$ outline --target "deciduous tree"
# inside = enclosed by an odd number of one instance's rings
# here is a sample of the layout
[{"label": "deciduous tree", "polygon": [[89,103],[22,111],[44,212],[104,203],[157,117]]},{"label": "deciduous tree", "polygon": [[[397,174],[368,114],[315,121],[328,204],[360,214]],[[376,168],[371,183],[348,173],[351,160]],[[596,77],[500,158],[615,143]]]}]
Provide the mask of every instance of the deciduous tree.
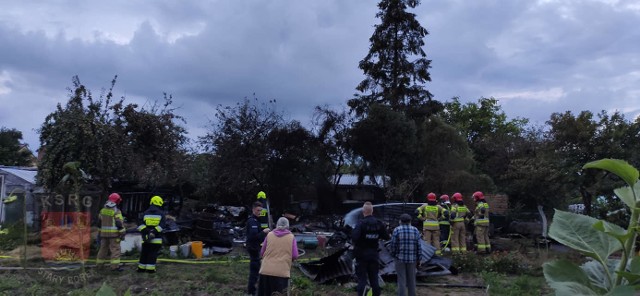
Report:
[{"label": "deciduous tree", "polygon": [[27,166],[31,163],[33,156],[26,145],[20,144],[23,136],[21,131],[14,129],[9,129],[3,126],[0,130],[0,165],[13,166]]}]

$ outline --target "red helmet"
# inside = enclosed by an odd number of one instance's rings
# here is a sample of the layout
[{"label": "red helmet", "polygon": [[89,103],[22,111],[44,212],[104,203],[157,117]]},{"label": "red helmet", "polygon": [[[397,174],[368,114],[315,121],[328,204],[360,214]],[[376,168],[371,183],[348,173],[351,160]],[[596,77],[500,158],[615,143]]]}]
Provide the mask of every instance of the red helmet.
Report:
[{"label": "red helmet", "polygon": [[122,200],[122,199],[118,193],[113,193],[109,195],[108,200],[109,201],[113,202],[117,204],[119,204]]},{"label": "red helmet", "polygon": [[454,202],[459,202],[463,201],[463,195],[462,197],[461,193],[455,192],[457,193],[454,193],[452,197]]},{"label": "red helmet", "polygon": [[427,196],[427,201],[436,201],[436,194],[434,193],[429,193]]},{"label": "red helmet", "polygon": [[472,198],[473,196],[474,201],[484,200],[485,198],[483,193],[479,191],[478,191],[474,193],[473,192]]},{"label": "red helmet", "polygon": [[444,194],[445,195],[441,195],[439,199],[440,199],[441,202],[448,202],[450,199],[448,195]]}]

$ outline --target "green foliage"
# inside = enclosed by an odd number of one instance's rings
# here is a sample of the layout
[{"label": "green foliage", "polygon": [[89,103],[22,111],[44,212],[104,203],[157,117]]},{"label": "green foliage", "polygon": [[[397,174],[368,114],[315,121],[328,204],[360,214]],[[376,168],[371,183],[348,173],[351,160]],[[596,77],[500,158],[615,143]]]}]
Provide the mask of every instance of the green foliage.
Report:
[{"label": "green foliage", "polygon": [[91,182],[106,191],[111,186],[112,180],[131,181],[149,186],[157,186],[175,183],[183,173],[182,146],[186,143],[185,130],[173,121],[182,119],[173,113],[174,109],[169,108],[173,99],[165,94],[165,103],[161,106],[154,104],[149,109],[141,108],[134,104],[124,105],[124,98],[113,103],[113,90],[116,79],[112,79],[111,86],[104,97],[94,98],[90,90],[85,87],[76,75],[73,79],[73,89],[70,89],[69,99],[65,106],[58,104],[55,111],[48,115],[39,130],[41,143],[44,153],[39,165],[38,182],[50,190],[54,190],[60,180],[68,173],[63,170],[63,165],[72,161],[81,163],[87,175],[91,176]]},{"label": "green foliage", "polygon": [[[543,264],[543,271],[549,286],[555,290],[557,295],[577,294],[582,295],[634,295],[636,289],[640,283],[640,262],[634,255],[634,244],[637,234],[638,219],[640,215],[640,209],[636,206],[639,200],[634,190],[638,184],[638,171],[626,162],[613,159],[603,159],[598,161],[590,162],[582,167],[586,169],[592,168],[606,170],[622,178],[629,185],[624,189],[619,189],[614,192],[627,204],[631,206],[631,217],[628,228],[624,229],[614,224],[586,216],[556,210],[549,232],[550,237],[593,259],[579,266],[567,260],[558,260]],[[613,258],[612,254],[620,252],[620,259]]]},{"label": "green foliage", "polygon": [[408,165],[412,163],[417,151],[416,127],[413,121],[408,119],[400,112],[395,111],[388,107],[380,105],[373,105],[367,117],[356,123],[351,131],[350,143],[355,153],[362,156],[364,160],[371,164],[371,170],[378,173],[386,176],[390,176],[392,180],[398,180],[404,178],[409,170]]},{"label": "green foliage", "polygon": [[0,292],[9,291],[11,291],[21,286],[23,284],[18,280],[20,279],[15,278],[9,274],[5,275],[4,274],[2,280],[0,280]]},{"label": "green foliage", "polygon": [[[611,190],[622,185],[621,179],[602,178],[605,172],[598,170],[583,170],[577,173],[581,169],[580,165],[594,160],[606,158],[629,159],[637,159],[636,153],[638,146],[636,125],[627,121],[621,113],[617,112],[610,115],[603,111],[596,115],[587,110],[575,115],[570,112],[552,114],[548,122],[549,128],[546,136],[551,153],[548,155],[560,173],[558,180],[549,180],[553,183],[566,185],[563,191],[559,191],[555,195],[569,197],[580,196],[585,207],[585,215],[591,215],[591,205],[594,198],[603,195],[610,195]],[[618,177],[628,179],[634,176],[624,174]],[[600,168],[608,171],[607,167]]]},{"label": "green foliage", "polygon": [[487,256],[479,256],[473,253],[457,254],[453,254],[453,266],[460,272],[466,273],[489,272],[503,274],[516,275],[536,273],[532,270],[527,263],[528,260],[522,255],[517,252],[502,252],[496,251]]},{"label": "green foliage", "polygon": [[[117,296],[116,292],[114,291],[112,287],[107,284],[107,282],[103,282],[102,286],[100,288],[96,293],[95,295],[98,296]],[[131,294],[130,288],[129,290],[128,288],[124,294],[124,296],[130,296]]]},{"label": "green foliage", "polygon": [[305,276],[293,276],[292,274],[290,285],[291,283],[291,285],[290,289],[293,295],[314,295],[314,288],[315,286],[311,280]]},{"label": "green foliage", "polygon": [[20,142],[22,139],[22,132],[15,129],[10,129],[3,127],[0,130],[0,165],[13,166],[28,166],[32,160],[33,156],[26,145],[24,147]]},{"label": "green foliage", "polygon": [[257,192],[262,190],[266,192],[272,206],[283,208],[287,198],[314,183],[318,176],[318,167],[324,165],[316,160],[319,146],[316,138],[296,121],[285,121],[282,115],[275,108],[275,102],[271,101],[267,104],[257,105],[258,100],[245,99],[234,107],[217,106],[216,121],[212,121],[209,132],[198,140],[209,155],[200,157],[199,161],[203,161],[208,168],[205,174],[198,176],[197,183],[208,188],[204,191],[213,194],[206,197],[221,202],[230,202],[246,204],[254,200]]},{"label": "green foliage", "polygon": [[6,234],[0,234],[0,250],[7,251],[13,250],[19,246],[23,244],[24,240],[24,233],[23,235],[24,224],[22,220],[12,224],[9,227],[3,226],[3,232],[6,231]]},{"label": "green foliage", "polygon": [[471,192],[475,190],[487,191],[493,188],[493,181],[486,175],[480,174],[473,169],[476,163],[467,143],[454,127],[446,123],[439,116],[431,116],[423,122],[418,133],[419,144],[417,149],[418,153],[411,158],[411,163],[420,164],[423,174],[422,193],[433,191],[438,192]]},{"label": "green foliage", "polygon": [[215,269],[210,269],[206,271],[205,278],[207,281],[219,283],[223,284],[227,284],[231,281],[231,276],[227,273],[222,273]]},{"label": "green foliage", "polygon": [[544,282],[541,278],[524,275],[512,276],[494,272],[481,272],[480,275],[484,281],[489,295],[503,296],[525,296],[529,295],[534,296],[543,295],[544,286]]},{"label": "green foliage", "polygon": [[422,48],[425,44],[423,39],[428,34],[427,30],[420,25],[415,14],[408,12],[407,8],[415,8],[421,1],[413,0],[381,0],[378,5],[379,11],[375,16],[380,19],[381,23],[375,26],[375,30],[370,39],[371,44],[368,54],[359,64],[366,78],[355,88],[362,93],[349,100],[348,104],[358,117],[366,115],[373,104],[380,104],[388,106],[393,110],[402,112],[412,118],[411,114],[429,115],[434,113],[441,108],[441,104],[432,100],[432,94],[424,88],[423,84],[431,80],[428,70],[431,61],[426,58],[426,54]]}]

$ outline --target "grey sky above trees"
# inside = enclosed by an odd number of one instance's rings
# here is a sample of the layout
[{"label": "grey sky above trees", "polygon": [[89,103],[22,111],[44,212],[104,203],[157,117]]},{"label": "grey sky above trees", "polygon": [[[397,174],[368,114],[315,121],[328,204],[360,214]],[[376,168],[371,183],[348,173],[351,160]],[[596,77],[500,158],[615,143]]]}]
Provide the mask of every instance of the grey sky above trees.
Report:
[{"label": "grey sky above trees", "polygon": [[[71,78],[76,75],[94,92],[107,87],[114,75],[118,75],[114,96],[126,96],[127,102],[144,103],[162,99],[164,92],[172,94],[179,114],[187,120],[186,127],[192,140],[204,134],[217,105],[231,105],[253,95],[264,100],[275,99],[279,108],[304,124],[310,123],[316,105],[345,106],[364,77],[357,64],[367,53],[371,35],[376,23],[377,1],[252,1],[117,1],[80,3],[76,1],[6,1],[0,10],[0,126],[19,129],[32,150],[39,148],[36,130],[58,103],[68,101],[67,88],[72,86]],[[430,72],[432,81],[425,86],[438,101],[445,102],[456,96],[463,102],[474,102],[481,97],[496,97],[509,117],[523,117],[542,123],[554,112],[592,110],[622,111],[629,119],[638,116],[640,109],[640,6],[634,1],[510,1],[441,1],[423,1],[413,12],[422,26],[429,31],[423,48],[432,62]]]}]

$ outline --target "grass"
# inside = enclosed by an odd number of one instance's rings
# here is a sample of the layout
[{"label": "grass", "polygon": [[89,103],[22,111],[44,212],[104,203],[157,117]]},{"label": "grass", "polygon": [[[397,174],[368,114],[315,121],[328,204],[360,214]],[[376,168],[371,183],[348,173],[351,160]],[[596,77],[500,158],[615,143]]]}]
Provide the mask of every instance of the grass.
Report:
[{"label": "grass", "polygon": [[[87,269],[87,282],[79,280],[80,270],[22,270],[0,271],[0,295],[95,295],[104,282],[111,286],[117,295],[124,295],[128,289],[132,295],[241,295],[245,292],[248,275],[248,263],[238,247],[239,252],[234,250],[232,254],[215,256],[217,260],[226,262],[213,264],[185,264],[159,262],[157,274],[141,274],[135,272],[136,264],[128,264],[124,272],[118,273],[92,268]],[[488,285],[490,295],[545,295],[551,293],[545,282],[541,272],[541,263],[556,257],[554,253],[533,249],[508,252],[500,252],[487,256],[477,256],[471,253],[461,257],[454,257],[454,263],[462,272],[456,276],[427,277],[420,280],[424,283],[434,284]],[[318,295],[331,295],[335,296],[355,294],[355,283],[340,285],[336,283],[320,285],[312,281],[294,267],[291,272],[291,295],[297,296]],[[459,288],[441,288],[431,286],[418,288],[418,295],[445,295],[454,296],[487,294],[481,289]],[[383,295],[394,295],[397,287],[392,278],[386,282],[383,288]],[[320,257],[323,253],[311,251],[303,259]],[[44,263],[36,261],[30,261],[29,267],[47,267]],[[0,261],[0,265],[20,266],[17,262]],[[137,259],[134,253],[122,259]]]}]

